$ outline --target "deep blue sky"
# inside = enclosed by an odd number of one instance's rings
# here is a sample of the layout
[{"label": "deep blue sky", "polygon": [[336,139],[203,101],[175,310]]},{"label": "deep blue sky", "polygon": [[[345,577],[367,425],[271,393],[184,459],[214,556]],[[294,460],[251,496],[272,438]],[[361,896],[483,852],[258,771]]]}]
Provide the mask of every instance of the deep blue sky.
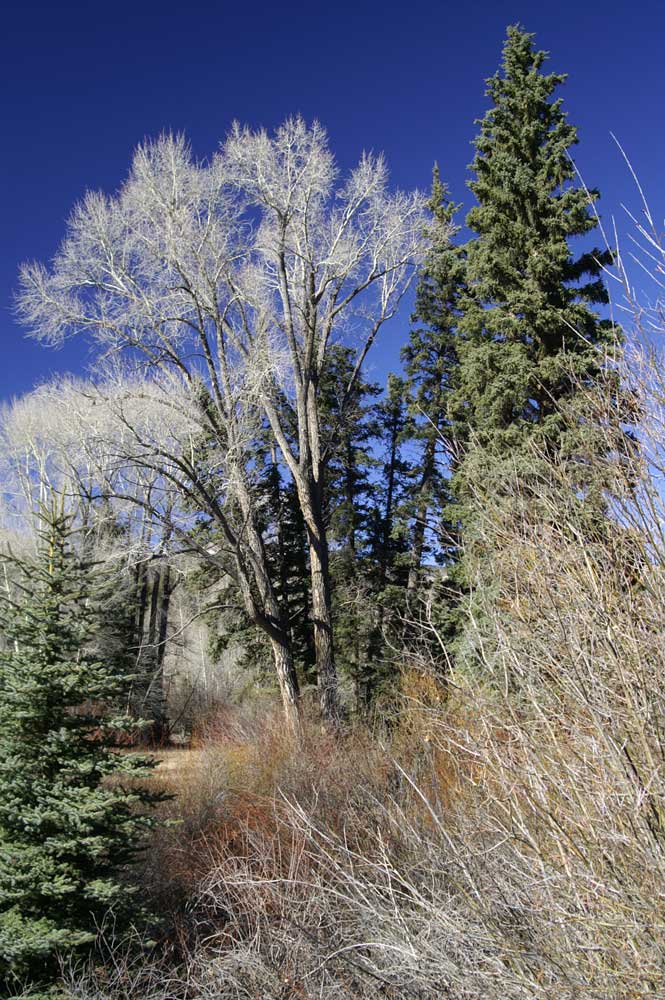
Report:
[{"label": "deep blue sky", "polygon": [[[184,130],[201,158],[214,150],[233,119],[270,128],[295,111],[320,120],[327,128],[341,167],[353,164],[363,148],[385,151],[395,184],[427,188],[435,158],[456,200],[471,204],[465,183],[476,119],[485,110],[484,79],[497,69],[506,24],[521,21],[551,53],[550,68],[570,73],[563,95],[571,120],[579,126],[581,142],[574,155],[588,185],[602,189],[601,211],[606,219],[621,214],[620,202],[638,206],[631,180],[609,134],[613,130],[631,156],[659,220],[665,213],[665,193],[661,187],[665,139],[662,59],[665,39],[665,5],[659,2],[592,4],[564,0],[548,3],[475,1],[453,3],[414,0],[401,4],[361,1],[338,4],[235,2],[169,4],[138,1],[109,4],[20,4],[13,2],[3,12],[0,71],[4,101],[0,177],[2,242],[0,246],[0,399],[19,394],[58,370],[82,369],[87,357],[81,343],[52,352],[25,338],[11,317],[18,262],[28,258],[49,259],[57,249],[71,207],[87,188],[116,189],[125,176],[135,144],[166,129]],[[408,307],[391,325],[374,357],[375,374],[395,360],[408,327]]]}]

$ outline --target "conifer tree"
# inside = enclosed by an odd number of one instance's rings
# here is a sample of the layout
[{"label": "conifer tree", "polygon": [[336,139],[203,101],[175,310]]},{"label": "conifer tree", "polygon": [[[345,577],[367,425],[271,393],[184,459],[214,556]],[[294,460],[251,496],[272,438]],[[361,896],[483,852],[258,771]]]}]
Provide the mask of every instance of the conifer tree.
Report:
[{"label": "conifer tree", "polygon": [[408,495],[412,469],[411,463],[403,454],[403,442],[408,435],[409,417],[404,379],[390,373],[385,396],[377,408],[378,433],[383,445],[383,459],[380,483],[375,491],[379,504],[375,507],[373,547],[377,569],[378,583],[380,592],[391,586],[399,587],[405,578],[404,565],[405,541],[395,530],[398,513]]},{"label": "conifer tree", "polygon": [[569,123],[555,90],[567,79],[564,74],[541,72],[547,54],[534,48],[533,37],[518,26],[509,27],[500,71],[487,82],[492,105],[481,121],[470,186],[478,202],[467,215],[467,225],[475,234],[466,247],[466,292],[458,325],[459,382],[451,404],[457,438],[467,442],[466,454],[453,479],[457,499],[467,500],[475,479],[492,480],[507,460],[526,481],[533,460],[524,443],[535,435],[544,451],[561,453],[566,444],[566,420],[561,407],[575,395],[580,385],[592,385],[603,376],[603,347],[617,338],[617,329],[593,308],[609,301],[600,273],[612,261],[609,250],[593,249],[575,255],[570,239],[585,236],[595,229],[598,222],[590,203],[599,195],[578,185],[569,150],[578,142],[576,127]]},{"label": "conifer tree", "polygon": [[456,558],[456,532],[451,506],[453,502],[449,486],[449,478],[456,465],[457,450],[449,409],[451,395],[455,388],[458,366],[457,333],[460,299],[464,289],[465,270],[463,249],[451,240],[455,214],[459,207],[450,201],[435,164],[429,208],[433,218],[430,227],[431,244],[417,286],[414,319],[420,324],[412,330],[408,344],[401,350],[405,373],[405,390],[410,418],[408,435],[418,454],[411,471],[412,484],[399,515],[409,538],[408,574],[407,591],[416,597],[421,567],[426,556],[449,565]]},{"label": "conifer tree", "polygon": [[353,350],[336,344],[330,352],[320,385],[322,436],[326,446],[325,483],[326,523],[330,540],[330,564],[333,587],[333,611],[340,673],[353,681],[357,709],[364,711],[369,638],[371,630],[367,612],[373,594],[370,576],[369,527],[375,485],[371,476],[377,462],[372,454],[377,428],[374,400],[380,393],[379,386],[366,380],[362,372],[352,378],[356,362]]},{"label": "conifer tree", "polygon": [[353,553],[361,550],[366,536],[372,487],[370,479],[375,463],[371,457],[371,446],[377,431],[373,402],[381,393],[379,385],[367,381],[361,370],[354,378],[355,357],[352,349],[335,344],[331,350],[319,384],[321,403],[321,436],[325,446],[325,511],[333,548],[346,549]]},{"label": "conifer tree", "polygon": [[279,452],[272,441],[261,458],[265,466],[261,483],[265,498],[263,506],[265,521],[263,527],[268,558],[275,580],[275,589],[291,644],[295,664],[302,682],[316,684],[314,639],[310,619],[310,602],[306,527],[298,502],[294,483],[279,461]]},{"label": "conifer tree", "polygon": [[79,560],[71,543],[71,519],[55,507],[41,516],[39,555],[33,565],[15,561],[16,586],[0,605],[3,644],[0,653],[0,983],[6,992],[19,980],[46,981],[55,973],[57,953],[77,951],[93,943],[96,927],[110,908],[119,931],[139,912],[123,873],[140,849],[142,836],[154,821],[144,808],[158,798],[135,781],[146,772],[146,759],[114,750],[118,732],[134,724],[115,710],[127,691],[128,680],[94,654],[99,587],[89,566]]},{"label": "conifer tree", "polygon": [[404,450],[404,443],[409,434],[409,417],[404,379],[390,373],[385,395],[375,408],[375,433],[379,468],[372,487],[373,502],[368,521],[367,552],[364,571],[368,592],[366,601],[365,628],[369,627],[363,671],[363,700],[367,708],[378,692],[390,686],[395,677],[394,662],[395,647],[400,631],[408,571],[407,562],[408,543],[405,532],[400,530],[400,515],[412,482],[412,466]]}]

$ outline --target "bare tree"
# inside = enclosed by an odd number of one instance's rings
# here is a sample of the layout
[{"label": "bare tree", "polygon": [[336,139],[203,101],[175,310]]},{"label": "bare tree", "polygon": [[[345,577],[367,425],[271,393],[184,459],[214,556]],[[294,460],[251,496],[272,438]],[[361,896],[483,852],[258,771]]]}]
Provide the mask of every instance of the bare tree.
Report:
[{"label": "bare tree", "polygon": [[[322,129],[316,123],[310,130],[298,119],[287,122],[271,140],[265,133],[235,127],[223,150],[233,179],[262,217],[252,247],[252,268],[241,273],[233,284],[239,303],[234,319],[237,339],[250,344],[256,329],[263,327],[278,335],[279,349],[286,354],[284,374],[279,387],[289,400],[286,412],[278,408],[273,385],[266,386],[261,402],[295,483],[309,538],[312,604],[321,707],[326,718],[337,715],[337,692],[333,645],[328,547],[324,519],[323,476],[332,441],[322,440],[317,393],[329,346],[344,326],[357,346],[356,364],[345,395],[349,396],[362,364],[382,324],[394,314],[420,256],[423,226],[423,202],[419,195],[387,194],[387,171],[382,159],[365,156],[345,184],[336,190],[336,170]],[[290,437],[286,421],[296,430]]]},{"label": "bare tree", "polygon": [[[170,561],[169,497],[159,518],[154,516],[155,498],[162,492],[159,478],[144,468],[133,467],[126,456],[121,464],[117,459],[121,425],[103,401],[97,388],[66,379],[44,386],[5,407],[0,419],[4,518],[13,540],[33,540],[38,521],[33,515],[54,494],[60,497],[74,520],[79,547],[86,557],[103,563],[114,572],[113,623],[103,654],[133,654],[136,676],[130,698],[143,717],[147,706],[154,721],[153,737],[164,731],[164,665],[171,594],[178,580]],[[121,640],[114,630],[121,614],[124,631]]]},{"label": "bare tree", "polygon": [[[127,529],[126,550],[114,554],[135,572],[138,596],[137,655],[154,654],[159,669],[166,639],[164,616],[157,613],[155,584],[164,592],[162,576],[148,569],[181,552],[193,552],[216,567],[221,577],[231,572],[241,592],[245,609],[259,626],[267,619],[281,625],[281,612],[268,576],[259,530],[245,519],[248,508],[253,516],[250,476],[237,460],[245,452],[212,447],[204,387],[187,385],[180,372],[143,372],[132,377],[107,371],[98,383],[65,380],[52,383],[23,398],[6,412],[2,428],[10,482],[16,480],[23,507],[32,507],[48,484],[58,483],[78,508],[79,521],[85,522],[93,500],[106,502],[111,517],[119,519]],[[283,703],[290,726],[298,732],[298,684],[291,656],[288,632],[283,628],[280,634],[270,635]],[[200,538],[195,528],[203,522],[215,526],[212,545],[209,533]],[[245,416],[244,434],[252,434],[251,421]],[[145,605],[151,587],[149,622]],[[149,648],[142,649],[146,624]],[[237,447],[241,422],[235,422]],[[261,589],[261,572],[267,585]]]},{"label": "bare tree", "polygon": [[347,394],[382,324],[393,315],[421,257],[424,201],[419,194],[389,193],[384,160],[366,155],[342,184],[322,127],[290,119],[272,136],[235,127],[219,153],[207,164],[197,164],[182,138],[164,137],[137,150],[128,180],[115,198],[89,193],[71,216],[65,240],[50,270],[36,263],[23,267],[19,312],[32,333],[47,344],[74,334],[91,333],[107,355],[123,356],[125,365],[154,372],[186,393],[224,470],[222,479],[240,514],[233,525],[209,486],[192,475],[197,457],[173,479],[177,489],[187,480],[200,509],[216,519],[226,543],[235,551],[235,573],[248,612],[271,638],[279,677],[294,677],[286,628],[273,590],[258,523],[248,464],[247,429],[259,414],[267,418],[286,465],[294,479],[309,536],[314,626],[322,710],[328,719],[337,716],[337,690],[333,646],[327,540],[323,514],[323,473],[330,443],[321,439],[317,390],[330,344],[343,335],[356,345],[356,365]]}]

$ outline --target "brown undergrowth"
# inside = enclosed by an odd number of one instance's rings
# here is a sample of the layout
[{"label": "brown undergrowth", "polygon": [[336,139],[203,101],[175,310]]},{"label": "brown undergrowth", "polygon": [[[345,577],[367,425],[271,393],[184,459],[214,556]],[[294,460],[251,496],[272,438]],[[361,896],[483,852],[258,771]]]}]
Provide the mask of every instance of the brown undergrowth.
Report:
[{"label": "brown undergrowth", "polygon": [[183,911],[219,858],[245,853],[250,843],[262,842],[264,849],[286,861],[291,848],[284,841],[283,816],[290,803],[296,803],[329,829],[359,845],[381,818],[380,804],[385,799],[390,782],[395,782],[395,769],[389,752],[361,725],[336,734],[320,724],[313,712],[303,718],[303,739],[297,743],[284,723],[279,704],[257,710],[222,707],[195,730],[190,748],[160,751],[154,780],[159,789],[172,797],[162,805],[163,823],[151,844],[143,872],[144,883],[158,910],[179,922]]}]

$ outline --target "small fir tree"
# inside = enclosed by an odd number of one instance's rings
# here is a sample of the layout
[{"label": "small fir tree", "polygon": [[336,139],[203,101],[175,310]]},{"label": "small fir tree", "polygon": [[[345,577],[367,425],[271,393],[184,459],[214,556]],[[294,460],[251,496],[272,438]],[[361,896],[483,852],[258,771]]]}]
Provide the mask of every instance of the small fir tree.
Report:
[{"label": "small fir tree", "polygon": [[71,544],[72,519],[54,507],[40,518],[38,555],[33,565],[13,559],[15,586],[2,602],[0,616],[4,644],[0,654],[0,981],[7,992],[18,980],[48,981],[56,971],[58,953],[74,953],[92,944],[97,926],[110,909],[119,930],[139,914],[133,891],[122,875],[140,850],[142,837],[154,821],[145,808],[159,798],[137,782],[150,765],[146,758],[116,751],[118,733],[136,724],[113,712],[127,693],[129,679],[95,657],[96,609],[100,607],[100,586],[90,566],[80,561]]}]

